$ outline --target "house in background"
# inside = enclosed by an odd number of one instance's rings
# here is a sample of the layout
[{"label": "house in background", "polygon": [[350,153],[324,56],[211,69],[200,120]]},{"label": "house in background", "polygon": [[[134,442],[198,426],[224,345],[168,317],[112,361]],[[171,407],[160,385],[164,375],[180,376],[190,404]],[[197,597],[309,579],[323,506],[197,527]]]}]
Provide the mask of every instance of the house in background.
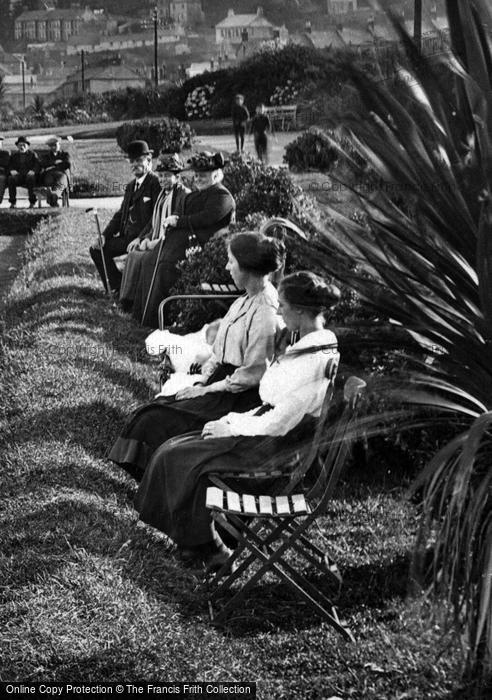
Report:
[{"label": "house in background", "polygon": [[122,89],[129,87],[141,88],[145,86],[145,78],[134,70],[124,65],[111,65],[102,67],[86,68],[84,75],[84,84],[83,84],[81,71],[78,71],[67,78],[65,82],[56,90],[56,98],[66,99],[82,93],[83,91],[92,93],[101,94],[105,92]]},{"label": "house in background", "polygon": [[229,9],[227,17],[216,25],[216,44],[220,45],[225,42],[232,44],[240,44],[245,40],[259,40],[266,41],[275,39],[275,30],[279,29],[268,20],[264,16],[262,8],[259,6],[256,14],[240,14],[236,15],[233,9]]},{"label": "house in background", "polygon": [[88,8],[75,7],[71,9],[63,9],[51,8],[46,10],[24,11],[16,18],[14,28],[14,36],[16,41],[41,42],[65,42],[69,37],[80,33],[83,24],[95,19],[95,14]]}]

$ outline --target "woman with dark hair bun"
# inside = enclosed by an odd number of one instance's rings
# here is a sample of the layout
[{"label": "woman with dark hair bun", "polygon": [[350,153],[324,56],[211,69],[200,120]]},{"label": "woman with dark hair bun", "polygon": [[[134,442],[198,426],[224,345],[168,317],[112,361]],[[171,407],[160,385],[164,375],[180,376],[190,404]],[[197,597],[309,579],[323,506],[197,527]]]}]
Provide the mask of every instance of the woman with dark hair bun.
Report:
[{"label": "woman with dark hair bun", "polygon": [[206,475],[226,471],[243,473],[257,469],[259,464],[267,471],[270,459],[292,449],[298,449],[301,442],[311,439],[327,388],[326,365],[331,358],[338,363],[337,339],[333,332],[324,328],[324,313],[334,307],[340,296],[339,290],[311,272],[299,272],[284,278],[279,287],[279,310],[288,331],[298,333],[299,340],[287,348],[282,356],[275,357],[261,379],[259,389],[260,400],[254,409],[246,412],[230,412],[218,420],[207,422],[201,431],[165,443],[154,453],[136,495],[135,506],[142,520],[165,533],[175,541],[184,561],[202,560],[210,567],[221,566],[230,554],[215,529],[209,513],[205,506],[206,490],[210,484]]},{"label": "woman with dark hair bun", "polygon": [[232,305],[221,322],[214,342],[212,356],[202,367],[194,386],[179,391],[173,398],[159,397],[134,412],[110,451],[109,458],[121,466],[139,481],[142,476],[152,453],[169,438],[194,430],[200,430],[207,421],[214,420],[231,411],[247,411],[259,403],[258,386],[266,367],[266,363],[273,355],[276,337],[280,328],[278,316],[278,294],[267,275],[282,267],[285,259],[285,248],[283,242],[252,232],[234,235],[229,241],[227,269],[237,287],[246,291]]}]

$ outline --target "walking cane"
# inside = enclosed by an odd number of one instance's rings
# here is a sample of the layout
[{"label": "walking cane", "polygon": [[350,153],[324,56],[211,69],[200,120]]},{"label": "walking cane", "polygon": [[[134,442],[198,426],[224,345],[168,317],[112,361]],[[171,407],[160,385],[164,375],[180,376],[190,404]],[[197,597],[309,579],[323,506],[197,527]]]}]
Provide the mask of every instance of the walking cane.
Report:
[{"label": "walking cane", "polygon": [[158,251],[156,260],[151,281],[146,300],[140,324],[142,326],[144,325],[144,321],[149,304],[155,281],[158,267],[160,260],[162,250],[165,239],[166,227],[164,230],[164,236],[160,239]]},{"label": "walking cane", "polygon": [[103,266],[104,276],[106,287],[106,294],[110,295],[111,292],[104,254],[103,247],[104,243],[99,219],[97,209],[95,208],[90,208],[85,211],[88,213],[93,212],[94,214],[97,228],[98,240],[101,253],[102,262]]}]

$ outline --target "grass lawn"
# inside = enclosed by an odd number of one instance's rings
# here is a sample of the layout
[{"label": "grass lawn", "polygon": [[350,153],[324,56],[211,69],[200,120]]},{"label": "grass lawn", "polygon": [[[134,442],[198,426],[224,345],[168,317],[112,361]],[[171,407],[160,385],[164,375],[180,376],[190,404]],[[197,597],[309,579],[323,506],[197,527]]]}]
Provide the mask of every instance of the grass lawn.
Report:
[{"label": "grass lawn", "polygon": [[129,411],[154,394],[154,374],[142,353],[145,332],[108,304],[95,277],[87,251],[94,223],[85,213],[71,209],[41,223],[26,247],[25,264],[4,304],[5,329],[0,347],[0,433],[2,549],[0,555],[0,634],[1,680],[78,682],[127,681],[258,681],[259,698],[326,699],[335,696],[365,700],[414,700],[468,697],[459,683],[460,650],[444,630],[444,617],[424,599],[406,597],[408,560],[416,526],[414,507],[402,498],[401,488],[383,489],[371,484],[369,476],[350,476],[342,486],[320,533],[334,546],[345,580],[337,605],[340,616],[348,621],[357,639],[356,646],[344,642],[284,586],[270,579],[258,586],[243,609],[239,609],[224,632],[213,629],[208,619],[206,597],[199,578],[176,561],[172,543],[163,535],[138,522],[131,501],[136,484],[104,457]]}]

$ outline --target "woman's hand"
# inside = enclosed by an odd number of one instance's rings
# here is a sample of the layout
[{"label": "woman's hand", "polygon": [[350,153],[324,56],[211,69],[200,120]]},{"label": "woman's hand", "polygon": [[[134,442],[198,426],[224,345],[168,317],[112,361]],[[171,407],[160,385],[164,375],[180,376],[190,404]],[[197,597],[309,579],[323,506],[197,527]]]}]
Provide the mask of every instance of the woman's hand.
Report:
[{"label": "woman's hand", "polygon": [[175,398],[176,400],[180,400],[194,398],[205,395],[207,393],[207,388],[201,385],[196,385],[194,386],[185,388],[177,392]]},{"label": "woman's hand", "polygon": [[217,421],[211,421],[206,423],[202,431],[202,436],[204,439],[219,438],[232,437],[232,432],[230,426],[226,423],[219,420]]}]

